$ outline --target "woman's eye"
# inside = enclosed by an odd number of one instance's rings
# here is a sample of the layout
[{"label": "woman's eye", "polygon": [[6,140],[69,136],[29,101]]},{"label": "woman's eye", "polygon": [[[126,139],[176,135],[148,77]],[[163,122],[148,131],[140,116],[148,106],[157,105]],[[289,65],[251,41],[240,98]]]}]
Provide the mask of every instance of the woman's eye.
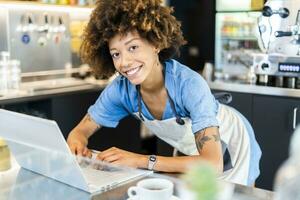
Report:
[{"label": "woman's eye", "polygon": [[131,46],[129,49],[129,51],[133,51],[137,49],[139,47],[135,45],[136,46]]},{"label": "woman's eye", "polygon": [[114,59],[119,57],[119,53],[115,53],[111,54],[112,58]]}]

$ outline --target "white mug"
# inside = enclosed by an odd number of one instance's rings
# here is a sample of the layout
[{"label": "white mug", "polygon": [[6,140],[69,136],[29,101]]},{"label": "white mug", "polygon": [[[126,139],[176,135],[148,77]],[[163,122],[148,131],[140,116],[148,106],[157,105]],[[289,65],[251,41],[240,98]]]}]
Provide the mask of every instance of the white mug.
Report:
[{"label": "white mug", "polygon": [[173,188],[174,186],[172,182],[166,179],[158,178],[150,178],[137,182],[137,186],[133,186],[128,189],[128,193],[129,199],[150,200],[156,199],[163,200],[169,200],[172,198],[173,192]]}]

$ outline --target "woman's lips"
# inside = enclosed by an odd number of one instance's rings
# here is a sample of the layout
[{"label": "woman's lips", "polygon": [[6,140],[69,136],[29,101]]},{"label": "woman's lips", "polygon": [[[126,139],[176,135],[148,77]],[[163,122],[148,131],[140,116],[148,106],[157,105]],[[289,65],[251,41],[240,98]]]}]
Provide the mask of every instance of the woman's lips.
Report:
[{"label": "woman's lips", "polygon": [[135,76],[140,70],[142,66],[141,64],[141,66],[131,69],[125,72],[125,74],[129,77]]}]

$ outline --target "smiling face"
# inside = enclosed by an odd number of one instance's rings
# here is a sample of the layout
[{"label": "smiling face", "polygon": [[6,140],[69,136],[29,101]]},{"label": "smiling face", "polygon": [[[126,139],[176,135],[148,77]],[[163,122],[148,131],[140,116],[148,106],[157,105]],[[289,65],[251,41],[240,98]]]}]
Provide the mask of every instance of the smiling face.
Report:
[{"label": "smiling face", "polygon": [[151,81],[156,75],[156,73],[161,73],[161,66],[159,62],[158,55],[158,49],[146,40],[140,37],[136,31],[128,33],[124,35],[119,34],[110,39],[108,44],[111,56],[115,67],[117,71],[127,78],[131,83],[136,85]]}]

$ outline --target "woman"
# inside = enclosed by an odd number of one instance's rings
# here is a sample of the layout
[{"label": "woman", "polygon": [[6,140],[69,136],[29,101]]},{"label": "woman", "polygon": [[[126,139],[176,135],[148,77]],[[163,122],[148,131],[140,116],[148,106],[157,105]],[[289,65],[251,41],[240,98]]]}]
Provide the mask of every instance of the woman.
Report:
[{"label": "woman", "polygon": [[[101,94],[95,104],[90,107],[87,114],[82,120],[71,132],[68,138],[68,143],[73,153],[90,157],[90,152],[87,148],[88,138],[97,130],[103,126],[115,128],[121,119],[130,114],[141,120],[153,133],[170,144],[176,149],[188,156],[167,157],[137,154],[113,147],[98,154],[97,159],[115,164],[166,172],[185,172],[191,164],[203,160],[210,162],[221,175],[223,171],[223,154],[219,131],[219,122],[223,123],[227,116],[222,118],[220,113],[231,113],[228,107],[219,105],[212,95],[208,86],[201,76],[187,67],[171,58],[185,42],[180,29],[180,23],[171,15],[172,11],[170,8],[161,6],[161,0],[99,0],[92,14],[84,35],[84,39],[81,49],[81,56],[98,74],[110,76],[117,71],[119,75]],[[223,134],[226,140],[233,130]]]}]

